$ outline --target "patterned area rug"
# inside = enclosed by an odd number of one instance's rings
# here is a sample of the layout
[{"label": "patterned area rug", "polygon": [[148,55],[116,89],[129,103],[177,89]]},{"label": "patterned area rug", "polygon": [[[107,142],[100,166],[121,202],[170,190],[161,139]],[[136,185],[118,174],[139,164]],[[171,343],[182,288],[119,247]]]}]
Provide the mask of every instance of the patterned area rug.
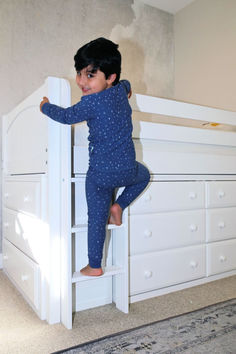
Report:
[{"label": "patterned area rug", "polygon": [[64,353],[69,354],[97,354],[134,353],[138,352],[139,354],[154,353],[168,354],[177,353],[183,353],[192,354],[199,353],[236,354],[236,299],[218,304],[199,310],[173,318],[157,322],[133,329],[80,345],[53,354],[60,354]]}]

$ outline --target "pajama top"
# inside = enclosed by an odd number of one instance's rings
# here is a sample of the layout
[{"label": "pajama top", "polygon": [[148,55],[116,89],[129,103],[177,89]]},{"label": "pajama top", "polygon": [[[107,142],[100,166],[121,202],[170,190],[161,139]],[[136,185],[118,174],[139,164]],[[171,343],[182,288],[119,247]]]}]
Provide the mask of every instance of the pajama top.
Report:
[{"label": "pajama top", "polygon": [[74,124],[79,122],[86,121],[89,128],[89,167],[98,171],[109,171],[109,172],[134,168],[136,166],[134,145],[132,139],[132,120],[131,116],[132,112],[127,96],[130,91],[130,83],[126,80],[121,80],[118,84],[100,92],[84,96],[81,99],[78,103],[68,108],[63,108],[46,102],[42,107],[42,112],[54,120],[64,124]]}]

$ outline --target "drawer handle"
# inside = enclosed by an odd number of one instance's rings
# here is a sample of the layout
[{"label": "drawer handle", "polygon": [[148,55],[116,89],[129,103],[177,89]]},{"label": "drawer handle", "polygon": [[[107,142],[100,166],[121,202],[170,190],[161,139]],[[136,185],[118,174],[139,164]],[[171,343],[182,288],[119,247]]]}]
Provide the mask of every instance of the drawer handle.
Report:
[{"label": "drawer handle", "polygon": [[30,197],[28,196],[24,196],[23,201],[25,202],[29,202],[30,201]]},{"label": "drawer handle", "polygon": [[147,279],[151,278],[153,273],[151,272],[153,271],[145,271],[144,274],[145,278]]},{"label": "drawer handle", "polygon": [[192,232],[196,232],[198,230],[198,226],[194,224],[191,224],[190,227],[190,231]]},{"label": "drawer handle", "polygon": [[197,193],[193,192],[190,192],[189,194],[189,198],[192,200],[196,199],[197,197]]},{"label": "drawer handle", "polygon": [[4,226],[5,228],[9,228],[9,222],[4,222]]},{"label": "drawer handle", "polygon": [[224,221],[222,221],[218,223],[218,227],[221,229],[225,228],[225,226],[226,226]]},{"label": "drawer handle", "polygon": [[223,191],[219,191],[218,194],[218,196],[220,199],[224,197],[225,196],[225,192]]},{"label": "drawer handle", "polygon": [[150,238],[152,235],[152,231],[150,230],[145,230],[144,232],[145,238]]},{"label": "drawer handle", "polygon": [[196,269],[198,265],[198,262],[194,261],[192,261],[191,260],[190,265],[192,269]]},{"label": "drawer handle", "polygon": [[147,202],[151,200],[151,196],[152,195],[148,194],[146,195],[144,200]]},{"label": "drawer handle", "polygon": [[222,262],[222,263],[226,261],[227,259],[227,257],[223,255],[222,254],[219,258],[220,262]]},{"label": "drawer handle", "polygon": [[23,275],[22,274],[21,279],[23,282],[28,280],[29,278],[29,276],[27,275]]},{"label": "drawer handle", "polygon": [[3,255],[3,260],[8,260],[8,256],[7,255]]}]

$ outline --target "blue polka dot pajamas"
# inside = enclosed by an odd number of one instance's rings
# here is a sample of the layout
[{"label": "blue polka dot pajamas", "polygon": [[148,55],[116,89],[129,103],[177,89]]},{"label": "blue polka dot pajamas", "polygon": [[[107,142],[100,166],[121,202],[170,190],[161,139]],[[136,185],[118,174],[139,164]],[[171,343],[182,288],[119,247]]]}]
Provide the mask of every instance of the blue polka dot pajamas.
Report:
[{"label": "blue polka dot pajamas", "polygon": [[106,233],[106,226],[109,214],[110,206],[115,189],[119,187],[125,187],[122,193],[115,202],[118,203],[123,210],[132,203],[145,188],[150,180],[150,175],[148,169],[135,160],[135,151],[132,136],[132,121],[131,117],[132,111],[127,96],[130,91],[130,83],[126,80],[122,80],[116,85],[103,91],[82,97],[80,102],[69,108],[63,108],[49,103],[45,103],[42,108],[43,113],[58,122],[65,124],[74,124],[82,121],[86,121],[89,128],[89,167],[86,177],[86,194],[88,209],[88,251],[89,265],[93,268],[100,268],[102,259],[104,242]]}]

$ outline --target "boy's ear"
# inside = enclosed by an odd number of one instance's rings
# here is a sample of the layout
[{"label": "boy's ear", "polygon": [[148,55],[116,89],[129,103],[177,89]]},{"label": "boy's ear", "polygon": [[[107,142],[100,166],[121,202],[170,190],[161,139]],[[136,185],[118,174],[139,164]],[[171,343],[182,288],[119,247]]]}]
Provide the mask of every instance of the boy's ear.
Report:
[{"label": "boy's ear", "polygon": [[109,84],[112,84],[116,79],[117,75],[114,73],[110,75],[107,80]]}]

